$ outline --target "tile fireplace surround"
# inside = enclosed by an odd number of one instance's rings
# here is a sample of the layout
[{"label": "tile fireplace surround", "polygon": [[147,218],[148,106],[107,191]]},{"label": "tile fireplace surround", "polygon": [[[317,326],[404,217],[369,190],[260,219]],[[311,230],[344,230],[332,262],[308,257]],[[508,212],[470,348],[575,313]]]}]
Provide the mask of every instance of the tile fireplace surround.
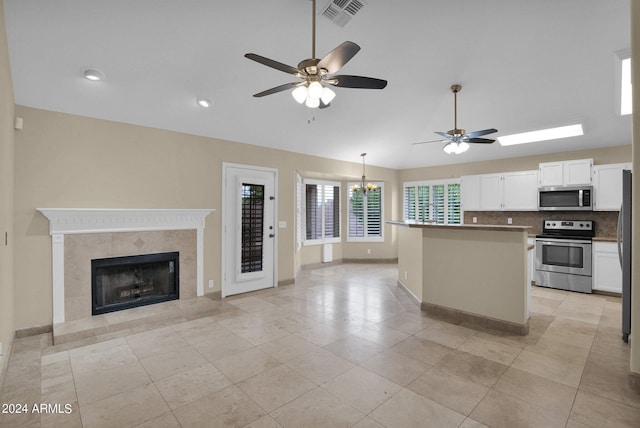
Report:
[{"label": "tile fireplace surround", "polygon": [[49,219],[52,246],[53,327],[63,323],[91,317],[91,288],[90,259],[174,251],[180,251],[181,272],[180,297],[187,298],[204,295],[203,242],[205,219],[213,210],[208,209],[90,209],[41,208],[37,210]]}]

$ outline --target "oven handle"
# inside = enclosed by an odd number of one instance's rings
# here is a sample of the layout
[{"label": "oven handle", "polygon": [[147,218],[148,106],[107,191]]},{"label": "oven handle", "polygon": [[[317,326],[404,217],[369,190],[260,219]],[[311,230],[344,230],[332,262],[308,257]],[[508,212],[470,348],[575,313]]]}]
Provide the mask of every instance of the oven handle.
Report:
[{"label": "oven handle", "polygon": [[591,241],[584,240],[562,239],[545,238],[541,239],[536,239],[536,243],[547,244],[561,244],[565,243],[569,244],[586,245],[592,245]]}]

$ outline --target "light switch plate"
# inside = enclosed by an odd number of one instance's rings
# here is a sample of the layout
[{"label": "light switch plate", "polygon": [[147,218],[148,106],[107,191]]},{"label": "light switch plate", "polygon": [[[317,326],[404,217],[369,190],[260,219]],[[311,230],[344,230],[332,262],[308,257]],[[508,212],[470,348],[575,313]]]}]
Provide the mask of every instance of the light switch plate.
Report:
[{"label": "light switch plate", "polygon": [[279,221],[279,228],[282,229],[287,227],[287,222],[285,221]]}]

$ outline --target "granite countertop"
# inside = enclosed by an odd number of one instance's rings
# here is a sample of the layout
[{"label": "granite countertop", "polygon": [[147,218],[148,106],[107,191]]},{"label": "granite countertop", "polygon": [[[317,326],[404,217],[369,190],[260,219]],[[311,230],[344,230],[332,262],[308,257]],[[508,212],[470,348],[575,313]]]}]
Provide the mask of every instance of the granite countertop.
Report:
[{"label": "granite countertop", "polygon": [[600,237],[596,236],[597,237],[592,238],[592,241],[605,242],[617,242],[617,238],[616,237],[604,236]]},{"label": "granite countertop", "polygon": [[402,226],[413,228],[437,228],[446,229],[469,230],[483,230],[502,231],[525,232],[532,228],[528,226],[506,225],[495,225],[473,224],[447,225],[409,221],[388,221],[387,224]]}]

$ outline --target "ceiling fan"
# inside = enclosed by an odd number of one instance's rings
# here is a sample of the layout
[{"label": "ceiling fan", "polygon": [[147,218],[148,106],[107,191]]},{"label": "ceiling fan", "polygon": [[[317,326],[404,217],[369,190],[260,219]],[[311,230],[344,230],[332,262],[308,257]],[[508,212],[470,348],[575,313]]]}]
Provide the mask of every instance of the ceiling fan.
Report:
[{"label": "ceiling fan", "polygon": [[353,42],[347,41],[335,48],[321,59],[316,59],[316,0],[313,0],[312,9],[312,53],[311,58],[302,60],[296,68],[253,53],[246,53],[245,57],[267,66],[295,76],[303,80],[296,82],[288,83],[254,94],[253,97],[261,97],[290,89],[295,89],[291,92],[295,100],[300,104],[305,103],[308,108],[326,108],[335,96],[335,92],[326,85],[349,88],[372,89],[382,89],[386,87],[388,81],[369,77],[346,75],[332,75],[339,70],[360,50],[360,46]]},{"label": "ceiling fan", "polygon": [[449,154],[459,154],[464,152],[469,149],[469,144],[479,143],[480,144],[489,144],[494,142],[496,140],[484,138],[477,138],[481,136],[497,132],[497,129],[492,128],[468,133],[463,129],[457,129],[457,93],[461,90],[462,86],[454,83],[450,88],[454,95],[454,128],[446,132],[435,132],[436,134],[441,135],[444,139],[422,142],[412,144],[415,145],[436,142],[442,142],[447,144],[443,148],[444,151]]}]

